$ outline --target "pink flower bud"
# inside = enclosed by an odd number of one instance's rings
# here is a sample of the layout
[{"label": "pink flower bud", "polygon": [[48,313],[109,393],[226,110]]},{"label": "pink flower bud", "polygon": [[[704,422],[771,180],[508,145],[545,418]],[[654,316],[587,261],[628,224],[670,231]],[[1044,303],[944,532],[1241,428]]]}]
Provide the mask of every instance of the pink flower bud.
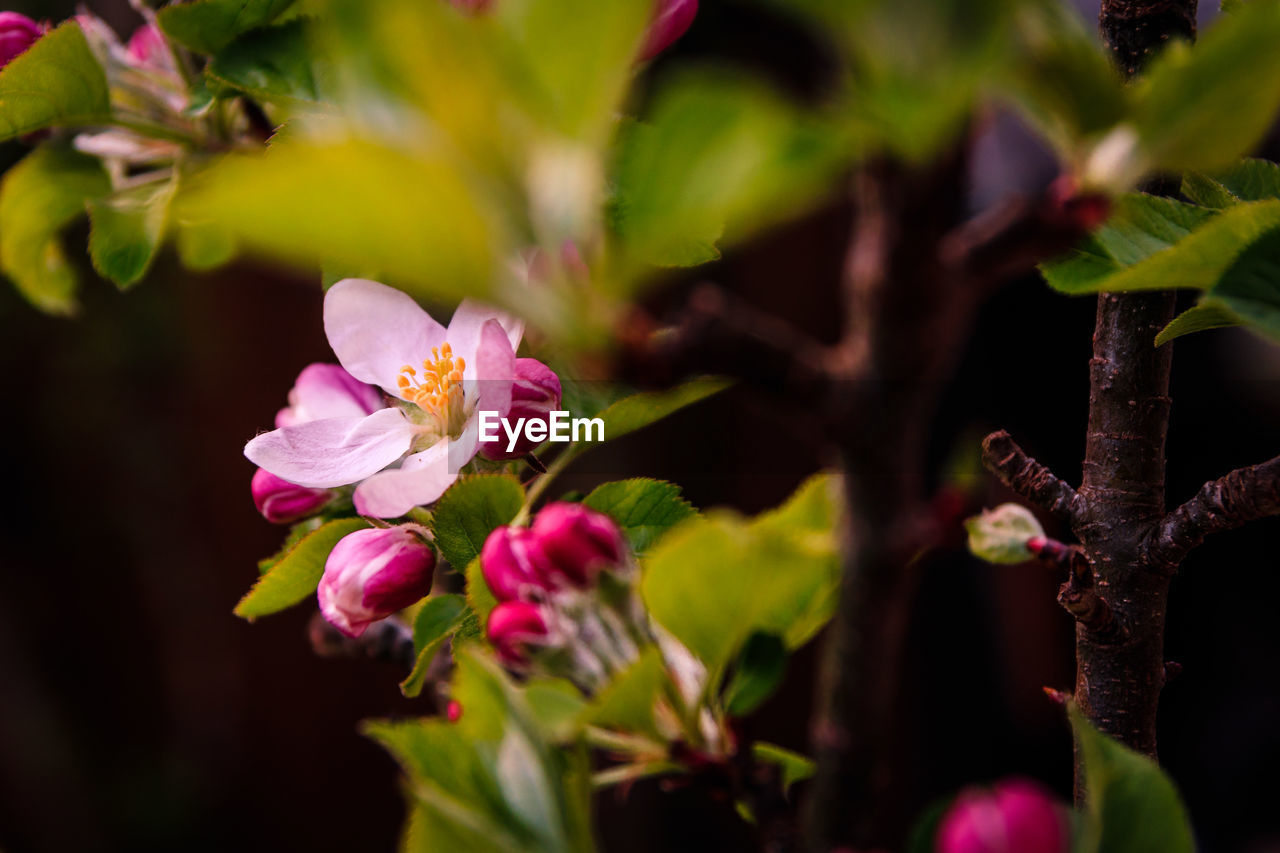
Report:
[{"label": "pink flower bud", "polygon": [[650,25],[640,57],[641,61],[647,61],[663,51],[683,35],[691,25],[698,11],[698,0],[657,0],[655,16]]},{"label": "pink flower bud", "polygon": [[537,541],[555,569],[578,586],[590,586],[600,571],[620,565],[625,557],[625,542],[621,531],[609,517],[578,504],[559,502],[550,504],[543,508],[534,521],[531,530]]},{"label": "pink flower bud", "polygon": [[491,7],[493,0],[452,0],[452,4],[457,8],[465,12],[476,14],[486,12]]},{"label": "pink flower bud", "polygon": [[10,11],[2,11],[0,15],[0,69],[26,50],[44,33],[44,27],[22,14]]},{"label": "pink flower bud", "polygon": [[288,396],[289,406],[278,412],[275,422],[277,429],[329,418],[367,415],[384,407],[380,392],[373,386],[358,381],[340,366],[335,364],[315,363],[303,369]]},{"label": "pink flower bud", "polygon": [[318,598],[321,612],[328,621],[347,636],[359,637],[370,624],[393,614],[426,596],[430,591],[436,558],[434,550],[421,538],[419,526],[410,524],[389,528],[375,528],[357,531],[341,539],[329,555],[318,589]]},{"label": "pink flower bud", "polygon": [[554,586],[552,579],[553,570],[550,562],[530,530],[523,528],[504,526],[492,531],[484,543],[481,554],[481,569],[486,582],[498,601],[512,601],[524,597],[529,591],[546,590]]},{"label": "pink flower bud", "polygon": [[1037,783],[1015,779],[999,783],[990,791],[973,789],[961,793],[942,820],[937,835],[937,850],[941,853],[1065,853],[1069,848],[1068,828],[1062,813],[1051,797]]},{"label": "pink flower bud", "polygon": [[136,29],[127,43],[127,54],[130,61],[139,66],[166,70],[172,66],[172,56],[164,37],[157,26],[149,23]]},{"label": "pink flower bud", "polygon": [[258,510],[268,521],[278,524],[286,524],[300,520],[316,513],[332,499],[333,491],[309,488],[290,483],[263,469],[258,469],[252,478],[251,489],[254,502]]},{"label": "pink flower bud", "polygon": [[[507,417],[512,424],[521,418],[531,421],[548,422],[550,412],[559,408],[561,402],[562,388],[559,378],[549,367],[534,358],[518,358],[515,362],[515,377],[512,387],[512,404]],[[506,438],[480,444],[480,453],[490,460],[503,460],[520,458],[535,448],[537,443],[527,438],[527,432],[523,429],[513,448],[509,452]]]},{"label": "pink flower bud", "polygon": [[523,601],[506,601],[498,604],[490,613],[486,631],[489,641],[503,662],[512,666],[522,666],[528,664],[527,645],[543,643],[548,635],[546,621],[537,605]]}]

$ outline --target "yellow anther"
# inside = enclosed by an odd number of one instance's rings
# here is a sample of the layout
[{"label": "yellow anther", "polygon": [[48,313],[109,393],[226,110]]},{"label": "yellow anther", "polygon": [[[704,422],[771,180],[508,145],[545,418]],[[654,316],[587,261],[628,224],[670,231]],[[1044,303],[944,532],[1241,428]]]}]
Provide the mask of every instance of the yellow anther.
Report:
[{"label": "yellow anther", "polygon": [[442,345],[441,350],[442,354],[446,357],[452,356],[452,350],[451,346],[447,341]]},{"label": "yellow anther", "polygon": [[411,365],[405,365],[400,368],[399,373],[406,373],[411,376],[416,375],[416,369]]},{"label": "yellow anther", "polygon": [[399,388],[407,388],[410,384],[410,380],[409,376],[404,375],[400,375],[397,380]]},{"label": "yellow anther", "polygon": [[460,357],[456,361],[456,368],[458,372],[465,371],[465,360]]}]

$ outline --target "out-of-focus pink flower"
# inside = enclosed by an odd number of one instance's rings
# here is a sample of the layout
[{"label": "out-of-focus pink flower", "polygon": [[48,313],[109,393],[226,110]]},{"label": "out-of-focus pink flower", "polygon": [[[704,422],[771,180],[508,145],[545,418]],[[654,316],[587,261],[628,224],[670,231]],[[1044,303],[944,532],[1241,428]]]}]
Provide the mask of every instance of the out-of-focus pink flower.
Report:
[{"label": "out-of-focus pink flower", "polygon": [[481,569],[486,582],[494,596],[500,601],[511,601],[526,597],[529,593],[554,588],[551,563],[528,528],[502,526],[493,530],[487,538],[481,552]]},{"label": "out-of-focus pink flower", "polygon": [[291,523],[313,515],[325,506],[333,497],[333,491],[307,488],[287,482],[263,469],[258,469],[251,480],[251,491],[255,505],[260,513],[270,522],[280,524]]},{"label": "out-of-focus pink flower", "polygon": [[[507,418],[513,423],[520,419],[549,423],[550,412],[559,409],[562,396],[562,387],[559,377],[547,366],[534,358],[518,358],[515,362],[515,380],[512,386],[511,406]],[[520,458],[535,448],[538,443],[527,438],[527,429],[522,429],[513,446],[505,435],[499,435],[497,441],[481,441],[480,453],[488,459],[505,460]]]},{"label": "out-of-focus pink flower", "polygon": [[548,636],[547,623],[538,605],[523,601],[508,601],[500,603],[491,611],[487,624],[486,632],[489,640],[501,660],[508,665],[519,667],[528,663],[527,647],[545,642]]},{"label": "out-of-focus pink flower", "polygon": [[1049,794],[1037,784],[1026,780],[1013,779],[999,783],[992,789],[970,789],[961,793],[942,820],[936,837],[937,853],[1065,853],[1069,848],[1069,836],[1064,814]]},{"label": "out-of-focus pink flower", "polygon": [[688,30],[698,12],[698,0],[658,0],[654,18],[650,25],[640,56],[641,61],[649,60],[664,50],[677,40]]},{"label": "out-of-focus pink flower", "polygon": [[617,525],[607,516],[578,504],[563,502],[548,504],[539,512],[533,523],[531,531],[542,551],[550,560],[556,570],[574,584],[583,587],[592,585],[600,571],[619,566],[625,557],[625,540]]},{"label": "out-of-focus pink flower", "polygon": [[16,57],[24,52],[41,37],[45,28],[27,16],[11,11],[2,11],[0,15],[0,68],[5,66]]},{"label": "out-of-focus pink flower", "polygon": [[169,70],[173,64],[172,55],[163,34],[155,24],[148,23],[135,30],[127,44],[127,54],[130,60],[140,66]]},{"label": "out-of-focus pink flower", "polygon": [[418,525],[408,524],[390,528],[376,528],[357,531],[341,539],[330,553],[317,592],[320,609],[326,620],[347,636],[358,637],[374,622],[387,617],[425,597],[430,591],[436,559],[434,550],[426,542]]},{"label": "out-of-focus pink flower", "polygon": [[357,381],[377,385],[401,403],[372,411],[287,425],[254,438],[245,446],[245,455],[256,464],[289,481],[320,489],[359,483],[353,498],[359,513],[384,518],[404,515],[415,506],[434,502],[457,478],[460,467],[472,459],[479,447],[479,410],[495,411],[500,419],[510,411],[516,351],[524,325],[499,311],[464,300],[446,328],[432,318],[406,294],[371,280],[347,279],[337,283],[326,293],[324,314],[326,334],[342,366]]}]

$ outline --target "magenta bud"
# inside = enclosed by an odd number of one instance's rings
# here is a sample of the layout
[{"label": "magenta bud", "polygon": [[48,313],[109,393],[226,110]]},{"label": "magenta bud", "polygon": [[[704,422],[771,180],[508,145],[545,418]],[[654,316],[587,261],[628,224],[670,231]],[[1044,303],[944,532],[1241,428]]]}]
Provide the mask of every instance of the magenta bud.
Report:
[{"label": "magenta bud", "polygon": [[640,54],[640,59],[645,62],[660,53],[681,37],[691,25],[698,11],[698,0],[657,0],[655,15],[648,30],[645,43]]},{"label": "magenta bud", "polygon": [[546,590],[553,587],[553,570],[550,562],[530,530],[517,527],[503,526],[492,531],[484,543],[481,554],[481,567],[484,578],[494,596],[500,601],[513,601],[521,598],[530,591]]},{"label": "magenta bud", "polygon": [[291,523],[315,514],[333,499],[333,491],[303,487],[289,482],[261,468],[254,473],[251,483],[251,491],[255,505],[264,518],[273,523],[280,524]]},{"label": "magenta bud", "polygon": [[171,65],[172,61],[168,46],[158,27],[154,24],[148,23],[135,30],[127,43],[127,54],[132,63],[143,67],[166,69]]},{"label": "magenta bud", "polygon": [[[562,389],[561,382],[555,372],[538,360],[531,358],[518,358],[515,362],[515,377],[512,387],[512,402],[510,410],[506,417],[512,423],[522,418],[528,421],[549,422],[550,412],[558,409],[561,403]],[[480,453],[492,460],[506,460],[520,458],[535,448],[538,443],[527,438],[527,433],[523,428],[512,449],[508,451],[508,439],[500,434],[498,441],[480,443]]]},{"label": "magenta bud", "polygon": [[503,662],[514,667],[528,664],[527,645],[543,643],[548,635],[547,624],[539,607],[533,603],[522,601],[506,601],[498,604],[489,615],[486,631],[489,641]]},{"label": "magenta bud", "polygon": [[620,566],[625,558],[626,549],[623,535],[615,523],[608,516],[575,503],[557,502],[543,508],[533,522],[531,532],[556,571],[578,586],[591,586],[600,571]]},{"label": "magenta bud", "polygon": [[384,407],[381,394],[376,387],[360,382],[338,364],[313,363],[302,370],[288,396],[289,406],[279,411],[275,420],[276,428],[282,428],[322,419],[368,415]]},{"label": "magenta bud", "polygon": [[328,621],[344,634],[351,637],[359,637],[370,624],[398,612],[429,594],[436,560],[435,552],[420,535],[421,527],[411,524],[388,528],[375,528],[357,531],[341,539],[329,554],[317,593],[321,612]]},{"label": "magenta bud", "polygon": [[0,15],[0,69],[24,52],[41,37],[45,28],[27,16],[11,11],[2,11]]},{"label": "magenta bud", "polygon": [[1065,853],[1069,848],[1068,828],[1063,813],[1050,795],[1037,784],[1026,780],[1013,779],[999,783],[991,790],[970,789],[961,793],[942,820],[936,837],[938,853]]}]

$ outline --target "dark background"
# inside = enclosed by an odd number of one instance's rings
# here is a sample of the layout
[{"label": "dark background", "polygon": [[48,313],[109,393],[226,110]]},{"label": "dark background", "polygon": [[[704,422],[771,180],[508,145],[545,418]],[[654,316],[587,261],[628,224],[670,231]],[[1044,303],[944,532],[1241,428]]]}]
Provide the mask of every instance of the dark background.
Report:
[{"label": "dark background", "polygon": [[[301,366],[331,358],[320,327],[321,294],[313,278],[245,263],[207,277],[188,275],[166,255],[145,283],[125,296],[86,274],[83,315],[74,321],[43,317],[0,287],[0,463],[7,489],[0,529],[0,844],[5,851],[392,850],[402,812],[393,762],[355,730],[361,718],[420,713],[423,706],[398,696],[399,670],[389,664],[317,659],[306,642],[307,606],[249,625],[230,610],[256,577],[255,560],[275,549],[282,533],[256,516],[242,443],[268,425]],[[1074,680],[1070,621],[1054,602],[1057,579],[1036,566],[990,567],[970,559],[956,542],[926,559],[906,675],[910,699],[898,737],[917,808],[962,785],[1020,772],[1070,796],[1070,741],[1060,710],[1042,696],[1041,685],[1068,688]],[[1173,585],[1167,647],[1185,671],[1165,692],[1161,720],[1162,760],[1183,791],[1204,850],[1280,851],[1276,772],[1280,741],[1277,520],[1213,539],[1188,560]],[[1083,446],[1093,300],[1060,298],[1030,276],[1008,286],[984,310],[934,427],[936,465],[993,428],[1006,427],[1037,457],[1075,481]],[[564,481],[565,489],[640,473],[679,481],[696,506],[769,507],[825,462],[790,412],[735,390],[585,457]],[[1169,479],[1170,502],[1181,502],[1206,479],[1280,452],[1280,349],[1237,329],[1196,335],[1176,343]],[[839,271],[849,213],[836,204],[700,271],[819,334],[832,335],[829,290]],[[825,72],[821,52],[778,19],[745,4],[705,2],[698,22],[665,64],[704,54],[754,65],[803,96],[817,90]],[[695,792],[666,793],[642,784],[626,800],[603,798],[601,833],[608,849],[734,849],[742,840],[725,808],[707,805]],[[1009,119],[995,118],[979,141],[974,203],[1050,180],[1053,165]],[[761,737],[803,750],[812,695],[813,648],[797,656],[783,689],[748,725]],[[122,1],[97,6],[126,36],[137,20]],[[16,5],[40,17],[60,18],[70,4]],[[987,483],[988,504],[1008,498]]]}]

